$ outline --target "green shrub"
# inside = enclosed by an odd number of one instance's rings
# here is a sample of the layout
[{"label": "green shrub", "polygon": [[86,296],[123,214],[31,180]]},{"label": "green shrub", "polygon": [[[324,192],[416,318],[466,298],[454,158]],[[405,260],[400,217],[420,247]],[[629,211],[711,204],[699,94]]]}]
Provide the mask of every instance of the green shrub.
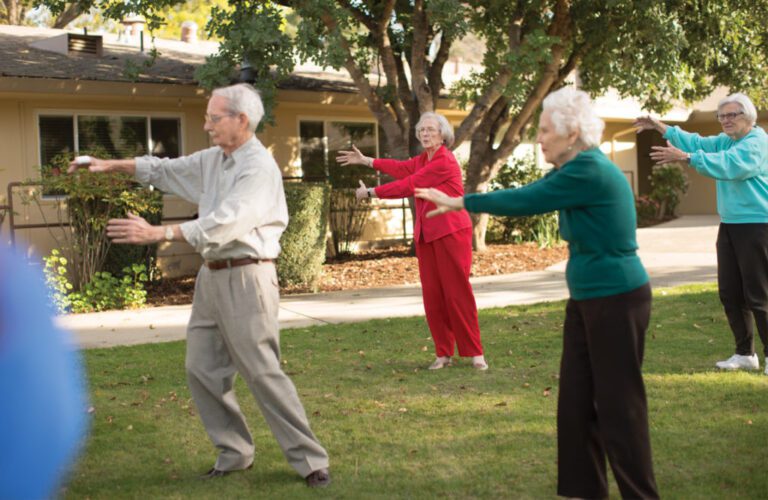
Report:
[{"label": "green shrub", "polygon": [[[91,174],[85,169],[69,176],[64,174],[74,153],[63,153],[51,159],[51,164],[42,167],[42,179],[27,181],[31,189],[24,201],[42,206],[42,196],[56,194],[58,198],[47,198],[45,202],[55,204],[57,223],[63,226],[68,222],[72,231],[62,231],[61,236],[52,234],[63,255],[68,256],[68,275],[76,291],[80,291],[87,283],[91,282],[96,272],[103,272],[110,245],[105,229],[109,218],[124,218],[128,212],[148,216],[159,215],[161,210],[160,194],[143,188],[133,181],[131,176],[124,174]],[[103,158],[107,156],[104,150],[88,150],[80,153]],[[125,261],[113,267],[112,271],[121,271],[131,263]],[[45,211],[41,208],[40,213],[44,215]]]},{"label": "green shrub", "polygon": [[372,207],[368,201],[361,203],[356,200],[355,188],[335,188],[331,190],[330,198],[329,221],[334,252],[336,256],[352,254],[355,244],[360,238]]},{"label": "green shrub", "polygon": [[146,267],[142,264],[134,264],[122,270],[122,277],[118,278],[107,272],[96,272],[88,283],[83,286],[81,290],[75,291],[67,276],[68,272],[67,266],[70,262],[55,249],[43,259],[45,263],[44,272],[54,306],[59,313],[71,312],[76,313],[94,312],[115,309],[138,308],[146,303],[146,291],[143,284],[147,281]]},{"label": "green shrub", "polygon": [[[110,244],[101,270],[108,272],[115,276],[122,276],[124,268],[129,268],[134,264],[142,264],[146,267],[149,280],[154,281],[160,279],[160,271],[157,265],[157,244],[143,245],[119,244]],[[146,201],[146,209],[136,214],[146,219],[151,225],[160,225],[162,221],[163,193],[158,190],[141,190],[145,192],[135,191]]]},{"label": "green shrub", "polygon": [[351,254],[357,242],[360,238],[371,209],[370,203],[361,203],[357,201],[355,193],[361,179],[368,186],[376,186],[376,172],[370,168],[359,165],[352,165],[341,168],[334,168],[330,170],[329,181],[332,187],[330,195],[329,223],[333,248],[336,256]]},{"label": "green shrub", "polygon": [[652,199],[646,196],[640,196],[635,199],[635,204],[637,215],[637,227],[645,227],[654,224],[657,220],[659,209],[659,203]]},{"label": "green shrub", "polygon": [[659,204],[657,215],[658,219],[674,216],[676,209],[687,190],[689,185],[687,176],[682,167],[676,164],[654,165],[650,178],[651,186],[650,198]]},{"label": "green shrub", "polygon": [[[530,216],[519,217],[513,216],[490,216],[485,240],[492,243],[508,243],[535,242],[542,247],[547,247],[557,244],[560,240],[557,212]],[[527,156],[523,158],[515,158],[501,168],[496,176],[491,182],[490,186],[491,190],[517,188],[526,185],[539,179],[543,176],[543,172],[536,164],[532,156]]]},{"label": "green shrub", "polygon": [[290,220],[281,240],[281,253],[278,263],[278,275],[281,286],[294,285],[304,286],[314,289],[321,273],[326,251],[326,235],[328,219],[330,186],[325,183],[304,183],[285,183],[285,191]]},{"label": "green shrub", "polygon": [[68,261],[57,249],[53,249],[50,255],[43,258],[44,264],[44,272],[46,283],[48,287],[50,300],[57,312],[62,313],[69,312],[71,305],[71,301],[68,295],[73,292],[73,286],[67,277],[67,267]]}]

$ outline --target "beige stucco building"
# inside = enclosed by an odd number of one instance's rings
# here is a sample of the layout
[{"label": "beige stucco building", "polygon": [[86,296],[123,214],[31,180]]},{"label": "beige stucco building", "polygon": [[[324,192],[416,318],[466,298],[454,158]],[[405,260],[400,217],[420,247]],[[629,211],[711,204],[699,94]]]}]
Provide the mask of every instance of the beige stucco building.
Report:
[{"label": "beige stucco building", "polygon": [[[48,200],[49,214],[20,202],[18,188],[8,197],[6,185],[40,176],[40,166],[61,150],[78,151],[93,143],[107,143],[115,155],[145,153],[170,156],[188,154],[210,145],[203,126],[207,94],[196,85],[193,70],[217,49],[213,43],[156,40],[160,55],[150,66],[150,53],[141,51],[135,37],[119,40],[117,36],[85,36],[58,30],[0,25],[0,185],[0,205],[14,205],[13,225],[34,225],[53,219],[54,200]],[[286,177],[301,176],[314,158],[330,165],[337,149],[347,146],[352,138],[370,154],[382,154],[384,149],[375,120],[349,79],[340,74],[306,69],[297,71],[278,91],[273,125],[266,125],[258,137],[271,151]],[[646,193],[651,165],[647,155],[652,139],[634,134],[631,121],[642,112],[637,103],[608,94],[597,100],[598,110],[607,123],[602,148],[623,169],[636,194]],[[410,238],[410,213],[404,201],[376,201],[379,208],[372,213],[362,238],[366,244]],[[691,108],[675,107],[662,119],[705,134],[720,132],[714,114],[718,95]],[[193,273],[200,262],[186,243],[162,244],[159,250],[161,268],[169,275]],[[691,173],[691,188],[680,209],[681,213],[715,213],[714,182]],[[45,255],[56,246],[55,229],[14,229],[14,239],[39,255]],[[196,208],[173,196],[165,196],[164,218],[193,217]],[[457,125],[465,114],[444,100],[439,110]],[[0,240],[10,241],[8,216],[0,228]],[[519,152],[536,152],[534,145],[522,145]],[[460,158],[468,153],[466,143],[455,152]]]}]

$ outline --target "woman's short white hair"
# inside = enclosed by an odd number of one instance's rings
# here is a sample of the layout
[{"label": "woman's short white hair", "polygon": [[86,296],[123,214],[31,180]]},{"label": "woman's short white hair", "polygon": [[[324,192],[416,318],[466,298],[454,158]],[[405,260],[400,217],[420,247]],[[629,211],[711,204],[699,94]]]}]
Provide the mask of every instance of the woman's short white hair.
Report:
[{"label": "woman's short white hair", "polygon": [[583,146],[589,148],[599,146],[605,125],[604,121],[598,117],[593,108],[589,95],[585,92],[568,86],[551,93],[543,100],[543,111],[549,112],[554,129],[557,135],[565,137],[574,131],[578,131],[579,139]]},{"label": "woman's short white hair", "polygon": [[734,103],[739,105],[744,113],[746,119],[749,121],[750,125],[754,126],[757,120],[757,111],[755,106],[748,96],[742,93],[734,93],[722,99],[718,104],[718,113],[722,107],[727,104]]},{"label": "woman's short white hair", "polygon": [[453,128],[445,117],[440,114],[432,112],[426,112],[421,115],[419,120],[415,127],[415,133],[418,140],[419,138],[419,133],[423,126],[423,122],[429,119],[434,120],[437,122],[440,129],[441,136],[445,145],[450,148],[453,144],[455,139]]},{"label": "woman's short white hair", "polygon": [[245,83],[240,83],[233,85],[215,89],[212,93],[213,96],[220,96],[228,99],[228,105],[230,112],[235,114],[244,113],[248,118],[250,131],[254,132],[258,126],[264,114],[264,108],[259,93],[252,85]]}]

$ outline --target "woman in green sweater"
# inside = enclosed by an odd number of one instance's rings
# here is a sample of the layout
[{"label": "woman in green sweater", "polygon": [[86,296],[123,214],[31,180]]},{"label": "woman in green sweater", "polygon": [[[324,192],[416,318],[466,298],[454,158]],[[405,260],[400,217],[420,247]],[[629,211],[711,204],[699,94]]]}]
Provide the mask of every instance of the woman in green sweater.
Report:
[{"label": "woman in green sweater", "polygon": [[651,291],[645,270],[636,253],[636,217],[633,194],[623,174],[598,148],[604,125],[594,112],[587,93],[566,87],[551,94],[544,100],[537,139],[545,159],[555,167],[542,179],[520,188],[452,198],[433,188],[416,190],[416,196],[433,202],[438,206],[428,216],[461,209],[498,215],[532,215],[558,210],[561,236],[570,243],[566,278],[571,297],[566,306],[558,404],[558,494],[565,497],[607,498],[606,455],[624,498],[658,498],[652,465],[645,392],[641,369],[645,336],[650,317]]}]

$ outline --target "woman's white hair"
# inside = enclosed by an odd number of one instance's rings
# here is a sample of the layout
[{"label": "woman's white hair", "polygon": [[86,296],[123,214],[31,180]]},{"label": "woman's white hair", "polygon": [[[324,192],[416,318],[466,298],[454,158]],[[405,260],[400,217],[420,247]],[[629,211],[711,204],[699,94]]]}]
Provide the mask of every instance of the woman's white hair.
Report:
[{"label": "woman's white hair", "polygon": [[419,138],[419,133],[423,126],[423,122],[429,119],[434,120],[437,122],[440,129],[441,136],[445,145],[450,148],[453,144],[455,139],[453,128],[445,117],[440,114],[432,112],[426,112],[421,115],[419,120],[415,127],[415,133],[418,140]]},{"label": "woman's white hair", "polygon": [[599,146],[605,125],[604,121],[598,117],[592,106],[591,100],[586,92],[570,87],[564,87],[546,96],[543,102],[543,111],[549,112],[554,129],[557,134],[564,137],[575,131],[578,132],[579,141],[586,149]]},{"label": "woman's white hair", "polygon": [[220,96],[228,99],[228,106],[231,113],[235,114],[244,113],[248,118],[250,131],[254,132],[258,126],[264,114],[264,108],[258,91],[252,85],[245,83],[240,83],[233,85],[215,89],[212,93],[213,96]]},{"label": "woman's white hair", "polygon": [[746,119],[749,121],[750,125],[754,126],[757,120],[757,111],[755,106],[748,96],[742,93],[733,93],[719,101],[718,106],[718,113],[722,107],[727,104],[734,103],[739,105],[744,113]]}]

